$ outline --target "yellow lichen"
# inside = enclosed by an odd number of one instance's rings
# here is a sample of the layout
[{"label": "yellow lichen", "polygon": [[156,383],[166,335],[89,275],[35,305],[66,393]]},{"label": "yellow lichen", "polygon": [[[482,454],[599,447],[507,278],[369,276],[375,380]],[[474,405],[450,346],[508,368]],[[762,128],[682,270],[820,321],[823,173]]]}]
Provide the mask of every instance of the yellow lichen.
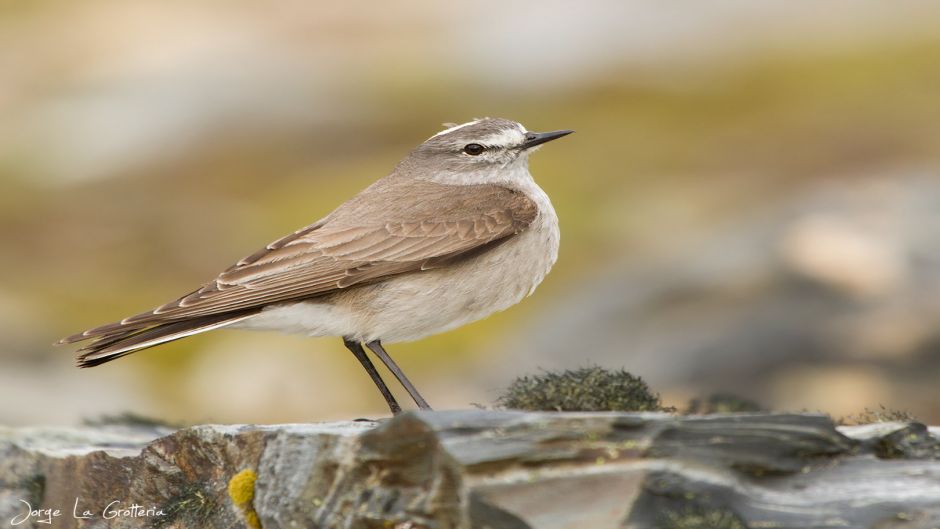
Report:
[{"label": "yellow lichen", "polygon": [[244,514],[247,525],[253,529],[261,529],[261,525],[259,517],[252,504],[257,473],[250,469],[246,469],[232,476],[228,484],[228,490],[229,496],[235,506],[239,508]]}]

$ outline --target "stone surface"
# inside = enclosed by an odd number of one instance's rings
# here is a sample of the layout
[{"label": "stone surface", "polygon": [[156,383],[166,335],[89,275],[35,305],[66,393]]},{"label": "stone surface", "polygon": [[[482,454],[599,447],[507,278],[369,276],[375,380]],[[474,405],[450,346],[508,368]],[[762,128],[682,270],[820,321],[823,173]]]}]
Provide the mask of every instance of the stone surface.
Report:
[{"label": "stone surface", "polygon": [[[684,416],[655,413],[528,413],[479,411],[411,412],[388,421],[259,426],[204,425],[178,430],[149,426],[0,429],[0,525],[22,521],[20,527],[51,527],[38,522],[52,516],[52,527],[195,527],[472,529],[662,528],[829,527],[925,528],[940,524],[940,464],[937,438],[924,425],[899,423],[836,428],[828,418],[815,415],[755,414]],[[58,517],[42,512],[27,518],[26,502],[34,509],[60,509]],[[72,512],[77,500],[79,514],[88,509],[91,518],[77,521]]]}]

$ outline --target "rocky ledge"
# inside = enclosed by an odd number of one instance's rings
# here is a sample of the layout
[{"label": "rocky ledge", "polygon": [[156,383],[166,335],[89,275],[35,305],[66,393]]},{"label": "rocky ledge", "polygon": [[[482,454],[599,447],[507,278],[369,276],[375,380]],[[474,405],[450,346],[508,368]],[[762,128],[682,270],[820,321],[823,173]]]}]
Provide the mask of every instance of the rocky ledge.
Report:
[{"label": "rocky ledge", "polygon": [[889,423],[837,428],[828,417],[814,415],[760,414],[681,416],[659,413],[532,413],[479,411],[410,412],[390,420],[292,425],[197,426],[178,430],[149,426],[108,426],[69,428],[0,428],[0,526],[42,527],[347,528],[495,528],[757,528],[930,528],[940,524],[940,449],[936,433],[918,423]]}]

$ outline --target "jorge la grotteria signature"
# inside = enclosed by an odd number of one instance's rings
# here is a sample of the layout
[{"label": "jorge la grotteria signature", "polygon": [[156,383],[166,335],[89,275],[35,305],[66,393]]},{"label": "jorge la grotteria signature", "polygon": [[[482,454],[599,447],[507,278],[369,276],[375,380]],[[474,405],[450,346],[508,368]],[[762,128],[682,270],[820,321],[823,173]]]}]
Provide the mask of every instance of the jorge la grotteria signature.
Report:
[{"label": "jorge la grotteria signature", "polygon": [[9,521],[13,527],[29,521],[41,524],[53,524],[56,519],[70,514],[75,519],[87,519],[145,518],[166,516],[163,510],[154,506],[148,507],[134,503],[129,504],[120,500],[111,501],[102,510],[96,511],[84,508],[81,504],[81,499],[76,497],[70,513],[65,513],[61,508],[34,508],[27,500],[19,499],[25,508],[25,512],[14,517]]}]

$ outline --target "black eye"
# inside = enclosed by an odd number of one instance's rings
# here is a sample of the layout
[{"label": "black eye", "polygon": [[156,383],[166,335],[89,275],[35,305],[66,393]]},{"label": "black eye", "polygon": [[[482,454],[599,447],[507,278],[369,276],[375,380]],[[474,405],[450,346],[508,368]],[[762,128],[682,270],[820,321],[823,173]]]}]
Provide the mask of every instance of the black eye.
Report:
[{"label": "black eye", "polygon": [[481,144],[472,143],[465,146],[463,150],[467,154],[473,156],[477,156],[483,153],[484,148]]}]

